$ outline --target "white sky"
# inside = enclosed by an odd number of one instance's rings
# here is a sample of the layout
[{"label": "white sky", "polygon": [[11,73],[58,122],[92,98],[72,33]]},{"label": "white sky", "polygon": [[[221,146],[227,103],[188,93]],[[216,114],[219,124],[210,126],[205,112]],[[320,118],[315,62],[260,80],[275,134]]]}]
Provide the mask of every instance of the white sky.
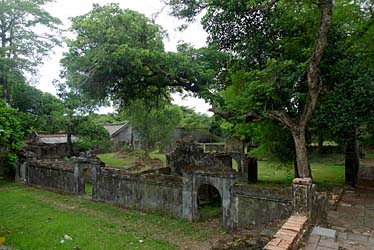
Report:
[{"label": "white sky", "polygon": [[[165,6],[160,0],[57,0],[53,3],[49,3],[46,8],[52,16],[59,17],[64,24],[66,30],[70,25],[69,17],[72,17],[85,14],[91,10],[94,3],[102,5],[109,3],[119,3],[122,8],[126,8],[134,10],[144,14],[150,18],[153,14],[160,11]],[[191,24],[188,29],[181,33],[177,29],[181,23],[175,18],[169,16],[167,7],[157,16],[156,23],[162,26],[168,32],[169,39],[164,41],[166,51],[175,51],[179,41],[183,41],[191,44],[197,48],[205,46],[207,36],[198,22]],[[48,59],[45,60],[44,65],[40,67],[40,78],[36,87],[43,91],[55,94],[56,91],[52,83],[53,80],[58,78],[61,68],[59,62],[66,48],[56,48]],[[182,96],[173,95],[176,104],[195,108],[195,112],[208,113],[209,105],[200,99],[189,97],[182,100]],[[101,109],[101,112],[111,112],[111,108]]]}]

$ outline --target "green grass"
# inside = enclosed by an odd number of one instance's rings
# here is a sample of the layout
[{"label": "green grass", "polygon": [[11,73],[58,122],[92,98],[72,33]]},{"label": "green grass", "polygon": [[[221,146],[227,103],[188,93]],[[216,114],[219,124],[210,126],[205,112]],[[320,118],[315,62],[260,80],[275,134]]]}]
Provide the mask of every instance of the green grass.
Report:
[{"label": "green grass", "polygon": [[[191,224],[184,220],[171,218],[169,216],[154,214],[146,214],[139,211],[118,208],[108,204],[95,202],[74,196],[62,195],[31,187],[24,186],[20,184],[8,183],[0,181],[0,237],[6,237],[6,245],[14,249],[26,250],[75,249],[103,250],[108,249],[179,249],[183,246],[189,246],[204,243],[210,237],[219,237],[224,232],[219,228],[207,228],[205,224],[197,223]],[[71,236],[73,240],[60,243],[65,234]],[[144,239],[144,244],[138,241]]]},{"label": "green grass", "polygon": [[365,153],[365,158],[374,159],[374,153]]},{"label": "green grass", "polygon": [[96,156],[108,166],[114,167],[117,168],[125,168],[125,167],[130,165],[131,164],[137,159],[136,156],[123,158],[122,157],[118,157],[116,153],[107,153],[103,154],[99,154]]},{"label": "green grass", "polygon": [[[133,163],[139,159],[139,155],[133,154],[126,154],[126,156],[125,157],[117,154],[118,153],[107,153],[103,154],[98,154],[97,156],[108,166],[116,168],[126,168],[130,167]],[[156,158],[160,159],[163,163],[164,167],[166,164],[166,155],[161,153],[156,152],[152,152],[150,155],[151,159],[156,159]],[[150,169],[150,167],[147,168]]]},{"label": "green grass", "polygon": [[199,221],[204,221],[215,218],[220,218],[222,215],[222,209],[221,200],[220,200],[213,202],[203,205],[200,207],[199,208],[200,218],[199,216]]},{"label": "green grass", "polygon": [[[344,185],[344,176],[345,172],[344,165],[344,159],[342,155],[336,154],[332,154],[330,155],[324,155],[320,156],[312,155],[311,158],[311,165],[313,180],[319,189],[330,189],[334,187]],[[259,183],[255,185],[274,186],[272,185],[290,186],[294,177],[293,166],[281,167],[276,163],[268,161],[258,161],[258,175]]]},{"label": "green grass", "polygon": [[164,166],[166,166],[166,155],[164,153],[152,152],[150,155],[151,158],[153,159],[157,159],[157,158],[161,160],[162,161]]},{"label": "green grass", "polygon": [[90,183],[85,183],[85,193],[89,195],[92,195],[93,189],[93,185]]}]

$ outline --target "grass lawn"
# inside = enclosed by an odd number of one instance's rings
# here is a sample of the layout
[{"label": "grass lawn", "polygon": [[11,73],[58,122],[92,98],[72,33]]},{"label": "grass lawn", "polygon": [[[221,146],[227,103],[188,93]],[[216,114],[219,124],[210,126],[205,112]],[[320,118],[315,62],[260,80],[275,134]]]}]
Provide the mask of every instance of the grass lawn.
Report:
[{"label": "grass lawn", "polygon": [[[117,168],[126,168],[133,164],[133,163],[139,159],[139,156],[135,154],[127,154],[125,157],[116,153],[106,153],[104,154],[98,154],[97,156],[108,166],[114,167]],[[165,167],[166,163],[166,158],[165,154],[163,154],[154,152],[150,154],[151,159],[155,159],[157,158],[161,160],[163,163]]]},{"label": "grass lawn", "polygon": [[[328,155],[324,155],[320,156],[312,155],[310,160],[311,164],[312,173],[314,182],[317,186],[317,188],[326,189],[330,189],[336,186],[344,185],[344,176],[345,172],[344,165],[344,159],[342,155],[336,154],[332,154]],[[259,184],[264,185],[271,185],[278,184],[286,186],[290,186],[294,177],[293,166],[283,167],[279,167],[279,164],[268,161],[258,161],[258,168],[259,166],[258,172]]]},{"label": "grass lawn", "polygon": [[[108,204],[96,202],[78,197],[58,194],[40,189],[25,186],[20,184],[8,183],[0,180],[0,237],[6,237],[6,245],[12,249],[31,250],[67,249],[72,250],[85,249],[89,250],[146,249],[180,249],[184,247],[191,249],[201,249],[213,238],[220,239],[226,233],[218,226],[208,227],[203,223],[195,223],[191,224],[184,220],[172,218],[168,216],[155,214],[148,214],[138,211],[119,208]],[[66,240],[61,243],[65,234],[70,236],[74,240]]]},{"label": "grass lawn", "polygon": [[114,167],[117,168],[124,168],[127,166],[128,166],[137,160],[137,157],[135,156],[123,158],[124,157],[120,157],[115,153],[107,153],[103,154],[99,154],[96,156],[108,166]]}]

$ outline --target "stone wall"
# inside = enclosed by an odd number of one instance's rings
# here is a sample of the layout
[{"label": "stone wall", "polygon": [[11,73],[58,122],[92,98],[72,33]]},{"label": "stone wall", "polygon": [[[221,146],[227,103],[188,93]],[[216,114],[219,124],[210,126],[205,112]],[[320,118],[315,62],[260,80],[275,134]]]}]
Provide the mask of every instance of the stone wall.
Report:
[{"label": "stone wall", "polygon": [[112,202],[126,207],[160,212],[170,214],[177,217],[182,217],[182,201],[183,179],[180,177],[152,174],[144,175],[129,175],[120,170],[111,168],[105,168],[103,169],[98,169],[96,176],[96,183],[94,184],[93,195],[93,199]]},{"label": "stone wall", "polygon": [[82,192],[82,191],[78,184],[78,180],[77,175],[75,172],[75,168],[70,164],[62,162],[51,161],[43,160],[45,161],[40,160],[38,161],[32,161],[28,166],[26,176],[26,181],[29,185],[33,185],[42,186],[51,189],[57,190],[66,193],[74,194],[78,194]]},{"label": "stone wall", "polygon": [[288,218],[291,213],[291,188],[271,188],[257,187],[243,184],[241,185],[238,184],[234,186],[233,197],[236,211],[235,220],[236,227],[241,227],[252,224],[253,225],[258,225],[264,223],[268,223],[274,220]]},{"label": "stone wall", "polygon": [[84,194],[84,187],[85,183],[94,183],[96,178],[95,174],[96,170],[105,166],[99,159],[94,157],[90,158],[82,157],[75,158],[68,161],[57,159],[46,159],[36,160],[31,153],[30,157],[21,158],[17,166],[16,173],[16,180],[31,185],[41,186],[46,188],[65,193],[74,194]]}]

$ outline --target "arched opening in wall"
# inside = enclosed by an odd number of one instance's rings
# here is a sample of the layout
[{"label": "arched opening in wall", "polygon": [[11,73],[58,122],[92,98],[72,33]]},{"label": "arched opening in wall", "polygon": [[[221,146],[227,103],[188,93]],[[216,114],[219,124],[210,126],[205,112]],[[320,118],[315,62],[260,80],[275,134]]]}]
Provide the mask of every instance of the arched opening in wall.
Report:
[{"label": "arched opening in wall", "polygon": [[93,189],[91,173],[90,168],[89,170],[88,168],[83,170],[81,178],[81,182],[83,186],[84,193],[90,196],[92,196],[92,189]]},{"label": "arched opening in wall", "polygon": [[208,184],[205,184],[200,186],[198,190],[197,197],[199,215],[199,219],[200,221],[204,221],[217,218],[221,218],[222,216],[222,199],[220,194],[218,190],[213,186]]}]

